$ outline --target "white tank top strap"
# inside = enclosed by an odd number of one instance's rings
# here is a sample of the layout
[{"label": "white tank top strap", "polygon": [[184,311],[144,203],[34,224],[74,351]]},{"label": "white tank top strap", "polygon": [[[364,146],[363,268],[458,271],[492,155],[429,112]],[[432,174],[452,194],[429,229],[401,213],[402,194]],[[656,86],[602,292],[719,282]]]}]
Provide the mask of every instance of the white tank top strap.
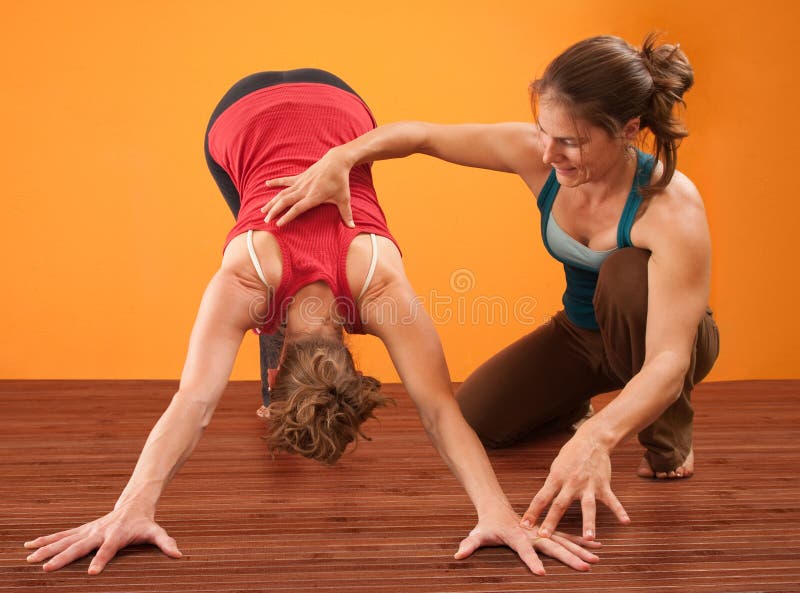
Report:
[{"label": "white tank top strap", "polygon": [[268,288],[270,287],[266,280],[254,249],[253,240],[253,230],[249,230],[247,234],[247,245],[250,256],[255,269],[259,277],[264,284]]},{"label": "white tank top strap", "polygon": [[367,290],[373,277],[376,267],[378,259],[378,246],[375,233],[370,233],[372,248],[372,256],[369,270],[362,289],[356,301],[360,301]]}]

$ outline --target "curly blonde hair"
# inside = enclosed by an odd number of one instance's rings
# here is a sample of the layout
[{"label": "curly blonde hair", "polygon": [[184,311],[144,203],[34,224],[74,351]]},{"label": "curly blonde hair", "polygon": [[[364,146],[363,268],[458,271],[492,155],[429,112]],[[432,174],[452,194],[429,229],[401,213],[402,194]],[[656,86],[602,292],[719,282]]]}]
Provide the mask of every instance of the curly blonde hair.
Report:
[{"label": "curly blonde hair", "polygon": [[356,370],[350,352],[340,340],[317,337],[312,337],[286,344],[284,357],[272,388],[265,439],[271,452],[283,450],[331,465],[339,459],[350,442],[357,441],[358,436],[370,440],[360,430],[360,425],[373,415],[374,409],[391,401],[380,393],[380,382],[373,377],[363,376]]}]

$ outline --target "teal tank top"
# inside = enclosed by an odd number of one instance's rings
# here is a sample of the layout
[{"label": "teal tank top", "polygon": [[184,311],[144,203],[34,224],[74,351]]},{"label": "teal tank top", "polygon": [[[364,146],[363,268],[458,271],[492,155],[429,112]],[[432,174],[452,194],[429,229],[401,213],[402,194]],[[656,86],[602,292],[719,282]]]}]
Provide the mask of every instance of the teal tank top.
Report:
[{"label": "teal tank top", "polygon": [[596,252],[576,241],[558,227],[551,215],[552,207],[560,186],[556,178],[555,169],[551,172],[537,199],[537,205],[541,213],[541,233],[544,244],[549,253],[565,267],[566,287],[562,300],[567,317],[576,325],[584,329],[599,330],[592,301],[595,293],[600,266],[609,255],[618,249],[633,246],[630,237],[630,232],[637,212],[642,200],[639,188],[649,182],[654,164],[654,157],[637,150],[637,170],[617,228],[617,247],[609,251]]}]

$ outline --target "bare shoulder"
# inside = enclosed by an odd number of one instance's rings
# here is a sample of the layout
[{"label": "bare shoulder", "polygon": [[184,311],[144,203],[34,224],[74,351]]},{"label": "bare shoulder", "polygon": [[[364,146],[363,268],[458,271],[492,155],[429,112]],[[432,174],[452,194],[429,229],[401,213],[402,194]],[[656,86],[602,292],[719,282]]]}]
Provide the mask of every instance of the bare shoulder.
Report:
[{"label": "bare shoulder", "polygon": [[[247,233],[242,233],[233,238],[226,247],[221,265],[221,269],[240,281],[242,285],[263,292],[265,287],[258,274],[251,258],[247,244]],[[275,238],[271,233],[264,231],[254,231],[253,236],[253,247],[260,266],[267,282],[271,286],[278,286],[282,277],[282,258],[280,248]]]},{"label": "bare shoulder", "polygon": [[408,316],[408,308],[414,306],[414,293],[406,276],[400,251],[390,239],[380,236],[376,236],[378,255],[374,272],[366,291],[361,295],[367,277],[372,259],[372,247],[369,235],[363,234],[356,237],[351,244],[347,257],[347,276],[365,331],[382,338],[385,331],[389,331],[400,319]]},{"label": "bare shoulder", "polygon": [[[647,208],[632,230],[633,242],[654,252],[670,245],[684,245],[688,248],[708,248],[708,226],[703,200],[696,186],[685,174],[676,170],[667,187],[648,199]],[[659,170],[654,175],[661,175]]]},{"label": "bare shoulder", "polygon": [[508,143],[509,148],[514,156],[512,159],[515,165],[515,172],[534,166],[545,167],[542,161],[542,153],[540,132],[536,126],[527,122],[509,122],[502,124],[498,124],[494,127],[498,130],[502,140]]},{"label": "bare shoulder", "polygon": [[[385,237],[376,235],[377,255],[376,266],[364,297],[374,296],[379,290],[390,282],[404,277],[404,271],[401,254],[394,242]],[[373,256],[372,242],[369,234],[360,234],[354,238],[349,247],[346,266],[347,276],[353,296],[357,298],[361,293],[370,269]]]},{"label": "bare shoulder", "polygon": [[514,171],[519,175],[534,194],[538,195],[552,170],[551,166],[543,162],[543,156],[541,132],[536,126],[525,124],[524,128],[520,127],[518,131],[517,142],[515,153]]},{"label": "bare shoulder", "polygon": [[704,212],[704,207],[702,198],[695,184],[684,174],[680,171],[676,170],[670,182],[662,193],[662,202],[678,210],[691,210],[700,212]]}]

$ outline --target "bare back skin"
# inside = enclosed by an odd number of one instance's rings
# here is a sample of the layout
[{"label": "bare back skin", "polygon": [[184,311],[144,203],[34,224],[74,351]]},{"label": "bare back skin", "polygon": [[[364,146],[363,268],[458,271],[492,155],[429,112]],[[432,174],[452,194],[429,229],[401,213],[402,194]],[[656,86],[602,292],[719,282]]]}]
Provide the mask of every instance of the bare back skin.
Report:
[{"label": "bare back skin", "polygon": [[[242,283],[242,287],[253,292],[253,297],[260,297],[270,298],[263,283],[258,276],[247,249],[246,234],[241,234],[230,241],[223,256],[222,268],[232,271]],[[361,300],[363,302],[373,299],[384,290],[389,283],[404,275],[401,255],[393,241],[381,236],[376,236],[378,251],[378,263],[367,291]],[[349,246],[346,262],[346,273],[351,293],[356,300],[361,293],[372,259],[372,244],[369,234],[361,233],[354,238]],[[269,231],[255,230],[253,234],[253,245],[267,283],[271,286],[278,287],[281,281],[283,270],[283,259],[278,242]],[[317,281],[298,290],[298,300],[304,297],[313,295],[324,300],[333,300],[334,295],[325,282]],[[266,312],[266,303],[257,310],[262,314]]]}]

